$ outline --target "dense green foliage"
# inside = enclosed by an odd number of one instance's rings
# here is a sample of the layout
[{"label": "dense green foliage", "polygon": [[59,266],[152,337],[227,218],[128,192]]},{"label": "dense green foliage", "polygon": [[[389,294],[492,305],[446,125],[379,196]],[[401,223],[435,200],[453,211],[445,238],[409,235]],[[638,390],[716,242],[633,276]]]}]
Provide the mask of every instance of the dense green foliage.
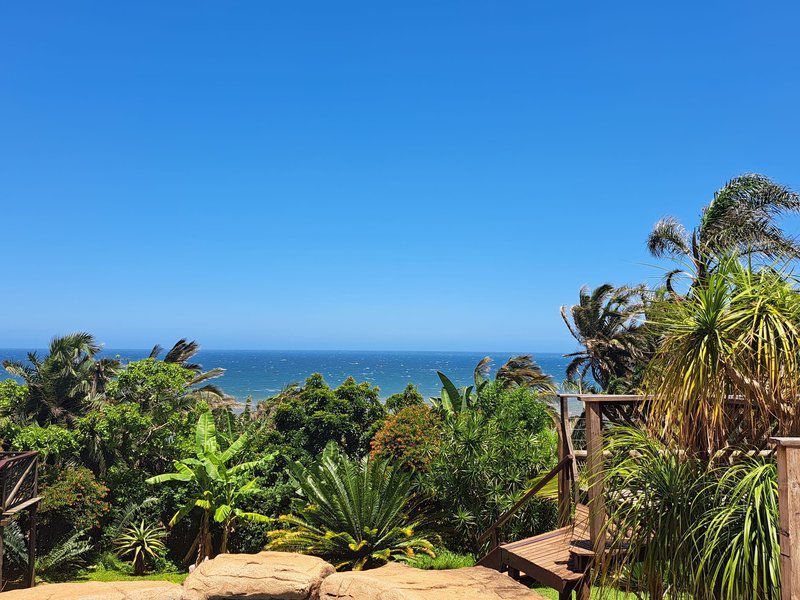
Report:
[{"label": "dense green foliage", "polygon": [[[476,400],[474,409],[447,415],[441,428],[439,447],[420,482],[421,490],[434,501],[445,544],[450,548],[478,553],[483,549],[477,546],[477,539],[500,514],[512,506],[525,492],[534,478],[555,465],[556,434],[550,427],[551,419],[544,404],[535,393],[526,388],[517,388],[511,391],[504,390],[499,383],[493,382],[483,388]],[[554,524],[555,512],[552,502],[535,499],[508,524],[504,533],[510,537],[544,531]]]},{"label": "dense green foliage", "polygon": [[[51,580],[93,563],[97,573],[175,569],[224,551],[256,551],[266,546],[321,554],[343,568],[366,568],[391,560],[406,560],[425,568],[457,568],[482,554],[478,536],[556,463],[556,436],[550,407],[555,384],[527,354],[512,357],[493,374],[489,356],[475,366],[472,384],[461,388],[440,371],[441,393],[426,402],[413,385],[381,402],[378,387],[350,378],[333,388],[317,373],[242,411],[211,380],[223,374],[221,369],[204,370],[193,361],[198,344],[181,339],[166,353],[157,345],[146,359],[127,363],[97,356],[100,348],[90,334],[78,333],[53,339],[45,356],[30,354],[27,363],[4,363],[16,380],[0,381],[0,438],[4,449],[40,451],[41,510],[38,569]],[[646,391],[650,396],[649,426],[641,430],[617,429],[608,436],[606,481],[610,541],[615,560],[602,565],[605,582],[641,594],[701,600],[771,600],[780,596],[775,460],[751,457],[769,431],[800,435],[796,398],[800,387],[800,293],[791,271],[766,262],[775,258],[796,259],[798,245],[779,228],[776,216],[800,210],[799,196],[762,176],[745,174],[719,190],[690,235],[671,217],[656,224],[648,242],[652,254],[686,260],[690,284],[679,293],[673,284],[679,269],[670,270],[662,287],[604,285],[580,290],[577,305],[562,308],[562,318],[580,348],[569,354],[566,388],[616,393]],[[505,539],[529,536],[554,526],[556,510],[552,500],[537,496],[503,527]],[[15,522],[8,529],[6,556],[12,576],[24,566],[24,533]],[[724,411],[728,395],[744,400],[745,409],[733,418]],[[124,566],[113,550],[134,561]],[[636,531],[634,540],[615,538]]]},{"label": "dense green foliage", "polygon": [[[31,356],[31,365],[9,364],[8,369],[25,381],[0,381],[0,434],[5,448],[40,451],[42,500],[38,542],[44,577],[59,578],[94,561],[103,571],[143,573],[147,568],[173,570],[224,551],[257,551],[269,543],[288,547],[302,538],[297,529],[319,517],[307,505],[313,491],[298,481],[336,469],[345,480],[366,473],[374,492],[365,489],[357,502],[397,507],[397,513],[385,515],[386,536],[376,540],[373,522],[357,533],[328,521],[333,537],[312,543],[305,537],[305,550],[329,553],[344,567],[361,567],[432,551],[429,540],[414,530],[417,524],[431,523],[430,539],[448,541],[458,553],[471,548],[482,525],[524,489],[525,484],[553,462],[552,434],[541,390],[552,386],[530,357],[516,357],[501,367],[498,378],[487,380],[488,358],[475,371],[480,380],[457,419],[429,406],[413,385],[381,402],[378,387],[350,378],[332,389],[318,373],[243,411],[236,411],[222,391],[206,382],[221,370],[204,371],[191,361],[198,345],[182,340],[166,353],[156,346],[150,357],[125,364],[97,359],[97,346],[91,336],[80,334],[54,339],[47,357]],[[546,502],[537,504],[518,524],[535,532],[547,526],[553,511]],[[454,498],[474,483],[469,499],[459,499],[458,511],[477,513],[466,529],[453,514]],[[445,473],[450,453],[460,453],[458,478]],[[486,429],[475,447],[470,449],[469,424]],[[280,540],[268,538],[280,517],[286,527]],[[133,562],[127,566],[114,557],[116,551]],[[22,568],[24,560],[9,559],[13,569]],[[493,474],[499,464],[518,465]],[[358,547],[355,558],[348,554],[351,543]]]}]

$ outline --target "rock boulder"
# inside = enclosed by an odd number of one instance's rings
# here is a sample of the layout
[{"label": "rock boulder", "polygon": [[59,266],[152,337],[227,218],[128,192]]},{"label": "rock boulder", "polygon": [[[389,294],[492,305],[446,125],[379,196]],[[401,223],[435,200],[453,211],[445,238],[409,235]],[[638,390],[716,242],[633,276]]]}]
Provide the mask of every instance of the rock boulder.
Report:
[{"label": "rock boulder", "polygon": [[3,600],[182,600],[182,589],[180,585],[162,581],[123,581],[121,582],[88,582],[76,583],[42,584],[32,588],[9,591],[2,594]]},{"label": "rock boulder", "polygon": [[320,558],[292,553],[266,551],[256,554],[223,554],[198,566],[184,583],[184,600],[318,600],[321,581],[335,571],[332,566]]},{"label": "rock boulder", "polygon": [[343,572],[332,575],[323,581],[320,592],[320,600],[545,600],[542,596],[503,574],[485,567],[471,567],[449,570],[421,570],[394,563],[376,569],[358,572]]}]

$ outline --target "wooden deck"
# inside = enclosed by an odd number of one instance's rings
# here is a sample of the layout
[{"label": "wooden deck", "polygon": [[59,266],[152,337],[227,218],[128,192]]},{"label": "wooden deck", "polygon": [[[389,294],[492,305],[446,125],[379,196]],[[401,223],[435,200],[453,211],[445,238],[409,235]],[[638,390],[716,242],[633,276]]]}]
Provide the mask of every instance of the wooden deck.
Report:
[{"label": "wooden deck", "polygon": [[561,600],[570,599],[575,592],[577,600],[589,600],[589,582],[585,576],[593,553],[586,549],[591,547],[589,540],[589,511],[585,505],[577,505],[574,524],[522,540],[500,544],[477,564],[506,572],[515,577],[528,577],[559,592]]}]

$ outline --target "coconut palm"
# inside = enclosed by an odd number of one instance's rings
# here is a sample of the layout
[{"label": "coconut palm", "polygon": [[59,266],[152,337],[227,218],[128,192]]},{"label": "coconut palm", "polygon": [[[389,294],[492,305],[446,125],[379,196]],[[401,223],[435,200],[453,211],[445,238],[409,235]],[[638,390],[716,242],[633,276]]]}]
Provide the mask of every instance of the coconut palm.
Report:
[{"label": "coconut palm", "polygon": [[317,463],[308,468],[297,462],[289,464],[289,470],[299,489],[299,497],[294,500],[291,514],[281,516],[279,520],[289,527],[270,532],[269,549],[305,552],[320,556],[334,563],[337,569],[346,568],[358,570],[395,560],[404,561],[414,557],[417,551],[433,556],[433,546],[418,530],[421,525],[420,519],[410,516],[413,485],[410,473],[394,468],[385,460],[364,458],[360,461],[354,461],[343,455],[337,446],[332,443],[326,447]]},{"label": "coconut palm", "polygon": [[642,311],[641,290],[627,287],[617,288],[607,282],[591,291],[586,286],[580,290],[579,303],[570,307],[561,306],[561,315],[572,336],[584,347],[580,350],[564,356],[571,359],[566,372],[568,379],[582,382],[588,371],[603,390],[607,388],[612,379],[630,376],[644,355],[639,326],[639,319]]},{"label": "coconut palm", "polygon": [[17,415],[20,420],[32,419],[40,425],[71,422],[86,410],[92,390],[102,389],[114,371],[110,362],[102,362],[99,367],[95,357],[100,348],[91,334],[81,332],[51,339],[47,356],[40,358],[35,351],[28,353],[28,364],[17,361],[4,361],[3,365],[8,372],[23,379],[28,388],[26,400],[20,408],[23,414]]},{"label": "coconut palm", "polygon": [[552,391],[556,388],[552,377],[544,373],[541,368],[533,359],[532,355],[520,355],[512,357],[504,364],[499,368],[495,376],[495,380],[504,388],[519,387],[525,387],[545,391]]},{"label": "coconut palm", "polygon": [[[647,240],[648,249],[654,257],[673,257],[689,262],[698,280],[702,280],[713,267],[716,256],[736,252],[741,255],[759,255],[772,259],[778,257],[796,257],[800,255],[800,247],[796,240],[786,235],[777,223],[777,219],[785,214],[800,211],[800,195],[762,175],[756,174],[745,174],[731,180],[715,193],[711,202],[703,208],[699,224],[690,232],[673,216],[664,217],[656,223]],[[683,270],[677,269],[667,274],[667,286],[672,290],[672,277]]]}]

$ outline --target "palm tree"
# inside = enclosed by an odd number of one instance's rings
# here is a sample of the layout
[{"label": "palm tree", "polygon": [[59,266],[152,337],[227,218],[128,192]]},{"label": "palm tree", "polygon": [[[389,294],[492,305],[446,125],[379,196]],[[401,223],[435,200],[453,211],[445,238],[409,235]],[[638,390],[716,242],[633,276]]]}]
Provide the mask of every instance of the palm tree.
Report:
[{"label": "palm tree", "polygon": [[47,356],[41,358],[34,352],[28,353],[28,365],[18,361],[4,361],[3,365],[8,372],[23,379],[28,387],[28,393],[19,418],[23,420],[31,419],[42,425],[55,422],[61,423],[70,422],[85,411],[92,395],[103,389],[114,373],[113,360],[94,360],[100,348],[91,334],[81,332],[51,339]]},{"label": "palm tree", "polygon": [[[716,256],[736,252],[740,255],[760,255],[767,258],[788,257],[792,258],[800,256],[800,246],[795,239],[787,236],[776,222],[777,218],[787,213],[800,212],[800,195],[762,175],[756,174],[745,174],[732,179],[716,192],[711,202],[703,208],[699,225],[690,232],[675,218],[670,216],[663,218],[656,223],[647,240],[647,248],[653,256],[678,258],[689,261],[698,279],[702,281],[713,267]],[[683,269],[676,269],[667,274],[667,286],[672,291],[672,278]]]},{"label": "palm tree", "polygon": [[[195,341],[188,341],[184,338],[180,338],[163,358],[163,362],[177,365],[195,373],[194,377],[188,382],[188,386],[196,386],[211,379],[224,375],[226,369],[217,367],[203,372],[201,365],[191,361],[200,350],[199,344]],[[202,400],[215,409],[227,409],[236,404],[235,400],[223,392],[223,390],[214,384],[207,383],[201,387],[192,389],[186,396],[186,400]],[[157,359],[165,349],[159,345],[155,345],[148,356],[152,359]]]},{"label": "palm tree", "polygon": [[168,525],[173,526],[196,508],[202,509],[200,528],[190,551],[197,549],[197,564],[214,555],[211,527],[213,521],[222,525],[222,537],[219,552],[226,553],[229,535],[238,519],[259,522],[270,522],[269,518],[258,513],[242,510],[241,505],[246,498],[261,492],[254,479],[245,480],[245,475],[262,461],[252,461],[230,465],[247,444],[248,438],[246,434],[241,435],[224,450],[220,448],[217,431],[212,414],[206,411],[198,419],[195,436],[195,456],[174,462],[176,471],[155,476],[145,480],[150,484],[159,484],[169,482],[182,482],[190,485],[193,491],[188,502],[176,512]]},{"label": "palm tree", "polygon": [[571,307],[561,306],[561,315],[572,336],[583,346],[582,350],[564,355],[572,359],[567,368],[567,377],[574,381],[583,380],[588,371],[604,391],[613,379],[631,376],[642,354],[638,320],[642,307],[637,298],[641,296],[641,290],[627,287],[616,288],[607,282],[591,291],[586,286],[581,289],[578,304]]},{"label": "palm tree", "polygon": [[542,391],[552,391],[556,388],[552,377],[544,373],[541,368],[533,359],[532,355],[520,355],[512,357],[504,364],[499,368],[495,376],[495,380],[504,388],[519,387],[525,387]]}]

